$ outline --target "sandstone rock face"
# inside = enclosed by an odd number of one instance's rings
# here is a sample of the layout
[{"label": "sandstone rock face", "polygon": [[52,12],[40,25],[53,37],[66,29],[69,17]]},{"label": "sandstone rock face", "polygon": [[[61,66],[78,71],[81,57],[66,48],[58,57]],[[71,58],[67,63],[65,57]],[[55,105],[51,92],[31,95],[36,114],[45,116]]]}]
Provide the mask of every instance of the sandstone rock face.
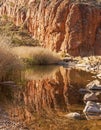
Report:
[{"label": "sandstone rock face", "polygon": [[28,28],[29,32],[32,34],[33,38],[38,39],[43,47],[46,47],[58,52],[62,50],[74,56],[82,55],[82,56],[95,54],[96,55],[101,55],[101,45],[100,40],[101,42],[101,35],[100,37],[101,31],[101,7],[96,4],[89,2],[85,3],[79,2],[72,2],[72,0],[40,0],[39,2],[36,0],[6,0],[2,2],[1,1],[0,10],[0,15],[2,16],[7,15],[7,16],[10,20],[14,21],[17,26],[24,25]]}]

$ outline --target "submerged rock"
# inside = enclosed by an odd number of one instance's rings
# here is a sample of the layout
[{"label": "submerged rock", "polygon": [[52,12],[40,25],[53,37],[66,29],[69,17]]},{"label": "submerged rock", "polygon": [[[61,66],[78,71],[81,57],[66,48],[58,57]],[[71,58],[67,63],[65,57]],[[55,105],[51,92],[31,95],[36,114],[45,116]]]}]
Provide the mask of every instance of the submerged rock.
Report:
[{"label": "submerged rock", "polygon": [[70,119],[81,119],[81,115],[80,114],[76,112],[71,112],[73,113],[70,113],[64,116]]},{"label": "submerged rock", "polygon": [[14,85],[16,83],[13,81],[3,81],[5,82],[0,82],[1,86],[2,84],[5,85]]}]

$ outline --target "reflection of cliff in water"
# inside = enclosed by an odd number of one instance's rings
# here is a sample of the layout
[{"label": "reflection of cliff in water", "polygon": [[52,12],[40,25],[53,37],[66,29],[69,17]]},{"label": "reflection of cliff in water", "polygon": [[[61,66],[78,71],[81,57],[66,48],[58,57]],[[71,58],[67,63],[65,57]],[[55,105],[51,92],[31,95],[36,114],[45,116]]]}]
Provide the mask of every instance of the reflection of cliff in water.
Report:
[{"label": "reflection of cliff in water", "polygon": [[[27,121],[27,122],[33,119],[34,119],[34,114],[37,113],[41,115],[46,114],[54,113],[59,112],[64,112],[68,111],[68,104],[77,104],[82,103],[82,99],[81,96],[78,91],[81,87],[83,87],[92,79],[91,74],[81,71],[79,71],[71,69],[65,69],[63,67],[52,69],[52,73],[48,71],[46,71],[46,74],[43,74],[36,71],[38,69],[32,69],[20,72],[17,72],[15,78],[16,80],[14,81],[18,82],[18,86],[16,85],[0,85],[0,104],[9,115],[11,117],[14,119],[20,120],[23,121]],[[9,77],[9,80],[12,79],[13,73],[12,76]],[[18,75],[21,78],[16,79]],[[37,74],[37,79],[33,78],[36,77]],[[41,74],[41,79],[40,77]],[[30,78],[31,76],[31,80]],[[39,80],[38,78],[39,76]]]}]

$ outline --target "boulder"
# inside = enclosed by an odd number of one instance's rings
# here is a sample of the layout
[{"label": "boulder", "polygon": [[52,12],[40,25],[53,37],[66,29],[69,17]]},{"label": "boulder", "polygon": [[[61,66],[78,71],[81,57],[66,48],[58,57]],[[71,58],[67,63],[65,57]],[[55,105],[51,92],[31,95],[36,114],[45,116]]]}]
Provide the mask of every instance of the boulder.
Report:
[{"label": "boulder", "polygon": [[80,88],[82,89],[79,89],[80,94],[90,93],[90,91],[86,89]]},{"label": "boulder", "polygon": [[95,84],[98,85],[100,85],[100,81],[98,80],[94,80],[92,81],[88,84],[85,86],[88,88]]},{"label": "boulder", "polygon": [[80,119],[81,117],[82,116],[78,113],[76,112],[72,112],[67,114],[64,116],[70,119]]},{"label": "boulder", "polygon": [[96,76],[100,79],[101,79],[101,73]]},{"label": "boulder", "polygon": [[95,80],[93,81],[88,84],[87,84],[86,88],[90,90],[101,90],[100,80],[99,82],[99,80]]},{"label": "boulder", "polygon": [[101,107],[100,103],[96,103],[91,101],[88,101],[86,104],[86,105],[83,111],[85,113],[90,113],[88,114],[92,113],[101,114]]},{"label": "boulder", "polygon": [[85,102],[90,101],[98,101],[98,99],[96,95],[94,94],[96,93],[89,93],[85,94],[85,95],[83,99]]},{"label": "boulder", "polygon": [[87,120],[100,120],[101,118],[101,114],[94,114],[96,113],[92,114],[86,113],[88,114],[85,114]]},{"label": "boulder", "polygon": [[88,89],[93,90],[101,91],[101,85],[95,85],[95,84]]}]

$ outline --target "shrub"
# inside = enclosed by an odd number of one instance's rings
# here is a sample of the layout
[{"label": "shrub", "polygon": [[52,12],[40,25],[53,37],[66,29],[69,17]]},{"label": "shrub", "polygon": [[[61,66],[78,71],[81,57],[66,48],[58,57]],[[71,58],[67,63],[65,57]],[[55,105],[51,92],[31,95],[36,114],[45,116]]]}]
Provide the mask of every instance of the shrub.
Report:
[{"label": "shrub", "polygon": [[3,70],[7,71],[5,70],[11,70],[16,68],[17,70],[19,66],[20,68],[21,66],[21,61],[13,52],[10,45],[10,39],[9,38],[4,36],[0,36],[0,71]]},{"label": "shrub", "polygon": [[40,40],[33,39],[31,35],[26,28],[21,28],[16,26],[11,22],[10,22],[6,21],[8,22],[0,21],[0,35],[4,34],[5,36],[10,37],[11,37],[11,44],[14,46],[40,46],[39,41]]},{"label": "shrub", "polygon": [[15,53],[20,57],[30,64],[33,65],[47,65],[54,64],[58,64],[58,63],[60,60],[60,58],[58,54],[47,49],[40,47],[15,47],[14,50]]}]

